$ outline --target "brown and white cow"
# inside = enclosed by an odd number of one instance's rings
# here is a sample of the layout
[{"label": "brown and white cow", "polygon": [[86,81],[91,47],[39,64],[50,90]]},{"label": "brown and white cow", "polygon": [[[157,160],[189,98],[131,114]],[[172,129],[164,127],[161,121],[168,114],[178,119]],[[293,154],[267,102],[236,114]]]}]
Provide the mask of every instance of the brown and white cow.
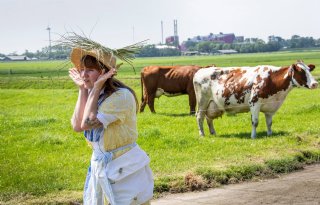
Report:
[{"label": "brown and white cow", "polygon": [[311,89],[317,88],[318,84],[310,72],[316,67],[313,65],[305,65],[302,61],[298,61],[290,66],[280,67],[276,67],[268,65],[264,65],[253,67],[249,67],[205,68],[198,71],[194,76],[193,80],[198,106],[197,115],[197,121],[200,135],[204,137],[203,124],[204,117],[206,116],[208,126],[211,134],[215,134],[215,130],[213,124],[213,119],[221,116],[225,112],[232,114],[251,111],[252,130],[250,138],[256,138],[256,128],[258,125],[258,119],[259,112],[264,112],[267,126],[267,134],[271,136],[272,132],[271,128],[272,122],[272,118],[275,113],[280,107],[288,94],[293,87],[305,87]]},{"label": "brown and white cow", "polygon": [[159,97],[163,95],[170,97],[184,94],[188,94],[189,98],[190,114],[195,114],[196,100],[193,84],[193,77],[196,72],[203,67],[194,65],[188,65],[186,66],[148,66],[143,68],[141,72],[141,82],[142,96],[142,100],[140,108],[140,112],[143,112],[147,103],[152,113],[155,113],[154,104],[154,99]]}]

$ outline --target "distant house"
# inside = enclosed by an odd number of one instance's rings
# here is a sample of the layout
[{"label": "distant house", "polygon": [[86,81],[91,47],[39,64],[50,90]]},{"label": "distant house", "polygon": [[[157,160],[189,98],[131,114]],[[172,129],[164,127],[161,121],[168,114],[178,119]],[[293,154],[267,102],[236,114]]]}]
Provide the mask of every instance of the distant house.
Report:
[{"label": "distant house", "polygon": [[268,36],[269,43],[270,42],[280,42],[285,40],[278,36],[270,35],[272,36]]},{"label": "distant house", "polygon": [[218,50],[218,53],[221,54],[234,54],[239,53],[235,50],[230,49],[228,50]]},{"label": "distant house", "polygon": [[4,59],[4,61],[26,61],[31,59],[26,56],[5,56]]},{"label": "distant house", "polygon": [[239,43],[244,42],[244,36],[236,36],[235,39],[235,41]]},{"label": "distant house", "polygon": [[190,56],[199,55],[199,52],[197,51],[182,51],[181,54],[185,56]]},{"label": "distant house", "polygon": [[236,38],[234,34],[233,33],[225,34],[221,32],[219,34],[215,34],[211,33],[209,35],[205,36],[196,36],[190,39],[190,41],[194,42],[198,42],[209,41],[220,43],[233,43]]},{"label": "distant house", "polygon": [[166,45],[156,45],[155,48],[160,49],[178,49],[174,46]]}]

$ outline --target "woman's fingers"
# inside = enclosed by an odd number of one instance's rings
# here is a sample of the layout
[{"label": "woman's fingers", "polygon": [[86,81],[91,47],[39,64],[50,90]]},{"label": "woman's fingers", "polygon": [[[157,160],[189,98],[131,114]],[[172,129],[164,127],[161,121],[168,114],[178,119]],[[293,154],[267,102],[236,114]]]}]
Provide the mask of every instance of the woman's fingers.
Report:
[{"label": "woman's fingers", "polygon": [[76,68],[73,68],[69,69],[69,74],[70,72],[75,73],[79,73],[79,72]]},{"label": "woman's fingers", "polygon": [[75,68],[71,68],[69,71],[69,76],[74,82],[76,84],[79,86],[82,86],[84,84],[83,80],[80,75],[80,72]]},{"label": "woman's fingers", "polygon": [[113,70],[113,75],[116,75],[117,74],[117,70],[115,68],[111,69]]},{"label": "woman's fingers", "polygon": [[76,78],[81,78],[80,75],[80,73],[77,69],[73,68],[69,70],[69,75],[70,75]]},{"label": "woman's fingers", "polygon": [[82,80],[82,78],[80,76],[73,73],[70,73],[69,75],[72,80]]},{"label": "woman's fingers", "polygon": [[77,73],[77,71],[73,69],[70,69],[69,72],[70,75],[74,76],[78,74],[79,75],[79,73]]},{"label": "woman's fingers", "polygon": [[82,79],[78,78],[73,77],[75,76],[69,75],[72,80],[78,85],[80,86],[84,84],[82,83],[84,83]]},{"label": "woman's fingers", "polygon": [[114,75],[116,74],[116,70],[114,69],[115,68],[111,69],[107,72],[104,70],[103,69],[98,79],[95,83],[96,88],[100,88],[101,89],[106,81]]},{"label": "woman's fingers", "polygon": [[102,70],[101,74],[99,78],[99,79],[106,80],[110,78],[114,75],[116,74],[116,69],[112,68],[114,69],[110,69],[106,74],[105,70]]},{"label": "woman's fingers", "polygon": [[111,78],[112,76],[117,74],[117,70],[114,68],[113,68],[109,70],[107,74],[111,75],[110,76]]}]

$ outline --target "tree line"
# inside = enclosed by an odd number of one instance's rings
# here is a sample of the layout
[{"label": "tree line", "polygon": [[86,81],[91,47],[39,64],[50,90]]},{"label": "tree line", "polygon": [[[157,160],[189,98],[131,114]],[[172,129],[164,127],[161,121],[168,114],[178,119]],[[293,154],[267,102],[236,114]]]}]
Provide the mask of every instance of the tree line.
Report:
[{"label": "tree line", "polygon": [[297,35],[293,35],[291,38],[286,40],[280,37],[277,37],[276,40],[266,42],[261,39],[254,39],[254,41],[235,42],[230,44],[226,43],[222,43],[207,41],[199,42],[195,42],[188,40],[185,44],[187,51],[195,51],[207,53],[216,53],[220,50],[226,50],[231,49],[235,50],[240,53],[246,53],[267,52],[278,51],[281,49],[309,48],[314,47],[320,47],[320,39],[315,39],[312,37],[301,37]]},{"label": "tree line", "polygon": [[[255,39],[248,41],[230,43],[232,44],[208,41],[196,42],[190,40],[186,41],[183,45],[187,51],[196,51],[202,53],[213,54],[218,52],[218,50],[227,50],[231,49],[235,50],[240,53],[246,53],[267,52],[278,51],[282,49],[290,49],[303,48],[320,47],[320,39],[315,39],[312,37],[302,37],[298,35],[294,35],[289,39],[284,39],[280,37],[277,37],[276,40],[266,42],[261,39]],[[60,46],[62,45],[53,45],[50,50],[49,47],[44,47],[40,52],[39,50],[33,53],[27,50],[21,55],[24,55],[31,59],[56,59],[56,60],[69,58],[71,48]],[[181,55],[180,49],[168,48],[157,48],[156,45],[145,45],[136,56],[139,57],[148,57],[171,56],[177,56]],[[0,57],[4,57],[5,55],[0,53]],[[14,53],[10,55],[18,55]]]}]

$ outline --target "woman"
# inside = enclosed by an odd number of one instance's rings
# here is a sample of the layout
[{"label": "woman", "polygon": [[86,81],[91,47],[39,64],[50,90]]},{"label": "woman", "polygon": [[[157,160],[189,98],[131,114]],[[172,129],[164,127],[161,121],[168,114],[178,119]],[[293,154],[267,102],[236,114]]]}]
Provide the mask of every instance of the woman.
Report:
[{"label": "woman", "polygon": [[71,78],[79,88],[79,95],[71,121],[74,130],[78,132],[83,131],[86,139],[91,146],[93,150],[90,167],[89,167],[84,190],[84,204],[92,205],[104,204],[105,200],[114,205],[149,204],[153,194],[153,181],[152,174],[149,164],[150,160],[144,151],[140,149],[136,142],[138,134],[136,124],[137,99],[133,90],[114,78],[113,77],[116,73],[116,59],[107,53],[100,52],[99,50],[85,50],[78,48],[74,48],[71,53],[71,60],[75,67],[70,69],[69,74]]}]

